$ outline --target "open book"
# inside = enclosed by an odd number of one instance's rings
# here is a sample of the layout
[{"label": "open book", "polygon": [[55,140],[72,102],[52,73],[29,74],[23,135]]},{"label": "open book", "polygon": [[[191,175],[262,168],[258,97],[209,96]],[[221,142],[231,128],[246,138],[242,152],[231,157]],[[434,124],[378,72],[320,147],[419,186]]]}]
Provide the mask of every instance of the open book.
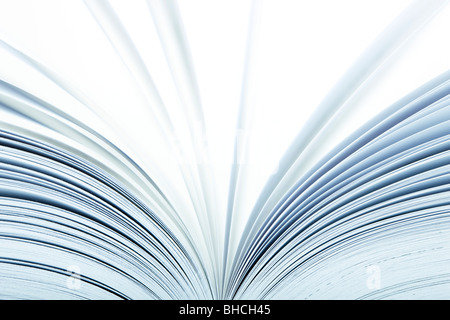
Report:
[{"label": "open book", "polygon": [[316,1],[192,1],[10,0],[0,3],[0,299],[319,299],[450,298],[450,86],[448,1]]}]

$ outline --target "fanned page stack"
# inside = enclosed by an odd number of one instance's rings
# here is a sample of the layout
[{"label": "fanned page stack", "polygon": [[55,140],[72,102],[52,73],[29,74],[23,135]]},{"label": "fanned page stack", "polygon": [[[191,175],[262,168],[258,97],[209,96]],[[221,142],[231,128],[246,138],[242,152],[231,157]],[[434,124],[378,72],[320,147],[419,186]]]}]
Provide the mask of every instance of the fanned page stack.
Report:
[{"label": "fanned page stack", "polygon": [[223,299],[450,299],[450,68],[450,4],[441,0],[392,1],[186,0],[66,0],[5,0],[0,2],[0,299]]}]

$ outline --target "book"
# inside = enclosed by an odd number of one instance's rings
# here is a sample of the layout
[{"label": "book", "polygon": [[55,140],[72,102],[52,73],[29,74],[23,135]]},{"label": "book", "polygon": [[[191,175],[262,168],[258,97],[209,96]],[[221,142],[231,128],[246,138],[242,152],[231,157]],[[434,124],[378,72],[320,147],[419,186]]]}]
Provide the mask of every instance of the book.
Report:
[{"label": "book", "polygon": [[450,83],[448,35],[449,1],[297,1],[104,1],[11,0],[0,3],[0,299],[7,299],[286,300],[309,299],[450,299]]}]

